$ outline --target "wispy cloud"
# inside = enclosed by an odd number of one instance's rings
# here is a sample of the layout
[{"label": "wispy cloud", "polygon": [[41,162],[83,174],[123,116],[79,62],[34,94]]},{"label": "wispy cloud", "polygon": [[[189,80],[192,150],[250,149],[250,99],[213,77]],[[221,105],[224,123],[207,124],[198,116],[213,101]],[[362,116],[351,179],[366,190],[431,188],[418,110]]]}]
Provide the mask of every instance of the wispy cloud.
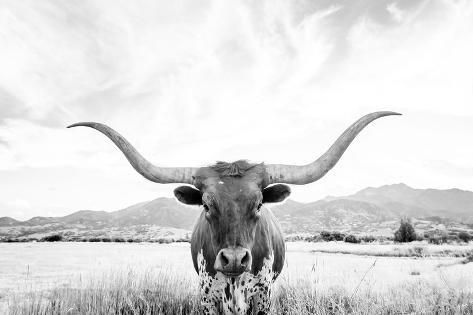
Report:
[{"label": "wispy cloud", "polygon": [[[202,165],[218,160],[249,159],[268,162],[303,163],[315,158],[355,119],[368,112],[383,109],[397,110],[406,114],[401,118],[383,120],[368,128],[348,151],[333,173],[317,184],[294,188],[294,198],[309,200],[328,194],[344,194],[365,186],[405,181],[414,186],[456,186],[473,190],[471,182],[454,169],[469,168],[473,153],[465,144],[465,134],[473,134],[473,43],[470,38],[473,30],[473,4],[469,1],[265,1],[252,2],[190,1],[144,1],[114,1],[62,2],[54,1],[5,1],[0,7],[0,139],[9,146],[0,145],[0,171],[19,174],[28,169],[67,169],[72,173],[80,170],[92,176],[96,173],[98,183],[113,177],[114,188],[129,192],[112,197],[98,188],[90,190],[82,176],[87,203],[65,191],[66,185],[53,193],[46,191],[29,203],[35,205],[30,213],[44,211],[53,200],[61,200],[55,209],[67,208],[68,203],[91,208],[119,207],[143,199],[142,187],[130,186],[138,180],[117,150],[101,135],[85,129],[65,130],[64,126],[77,121],[98,121],[107,123],[125,135],[150,159],[164,165]],[[3,204],[26,198],[12,192],[12,196],[0,197]],[[448,161],[437,174],[428,161]],[[43,180],[54,185],[68,177],[59,174]],[[172,187],[156,185],[157,192],[170,195]],[[0,175],[0,189],[16,181],[13,175],[8,182]],[[36,188],[24,183],[21,194],[28,195]],[[155,196],[147,187],[145,196]]]}]

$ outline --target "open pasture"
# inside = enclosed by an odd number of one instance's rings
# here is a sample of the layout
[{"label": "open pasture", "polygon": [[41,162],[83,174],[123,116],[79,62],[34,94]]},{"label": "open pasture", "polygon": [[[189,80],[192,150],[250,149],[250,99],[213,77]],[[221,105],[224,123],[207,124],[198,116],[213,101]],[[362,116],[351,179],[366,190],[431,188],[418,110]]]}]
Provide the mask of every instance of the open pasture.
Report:
[{"label": "open pasture", "polygon": [[[197,279],[191,263],[189,245],[185,243],[172,244],[82,243],[21,243],[17,244],[0,244],[0,309],[13,314],[115,314],[193,313],[198,311]],[[463,264],[465,257],[448,257],[441,254],[468,253],[473,249],[472,245],[435,247],[424,245],[369,245],[334,243],[295,243],[287,243],[287,258],[284,270],[276,282],[273,307],[274,314],[296,313],[317,314],[344,313],[428,313],[433,310],[445,314],[468,313],[473,312],[473,263]],[[409,250],[409,247],[424,247],[422,257],[390,257],[389,254],[415,252],[420,250]]]}]

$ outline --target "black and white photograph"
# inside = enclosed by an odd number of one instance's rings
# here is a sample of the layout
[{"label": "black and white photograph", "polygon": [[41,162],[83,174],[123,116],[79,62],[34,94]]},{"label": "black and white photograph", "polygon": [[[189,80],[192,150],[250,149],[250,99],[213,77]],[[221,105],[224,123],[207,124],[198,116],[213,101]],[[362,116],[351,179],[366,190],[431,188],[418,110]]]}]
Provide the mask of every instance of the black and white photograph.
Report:
[{"label": "black and white photograph", "polygon": [[473,0],[134,0],[0,0],[0,315],[199,315],[284,315],[473,314]]}]

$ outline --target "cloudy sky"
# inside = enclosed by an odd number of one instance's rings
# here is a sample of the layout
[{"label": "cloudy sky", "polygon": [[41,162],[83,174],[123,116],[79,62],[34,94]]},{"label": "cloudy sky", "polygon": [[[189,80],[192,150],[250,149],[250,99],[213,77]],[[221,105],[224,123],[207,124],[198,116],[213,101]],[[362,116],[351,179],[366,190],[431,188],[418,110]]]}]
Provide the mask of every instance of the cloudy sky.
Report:
[{"label": "cloudy sky", "polygon": [[149,182],[138,175],[109,140],[96,131],[85,128],[65,129],[66,125],[80,121],[104,122],[124,135],[150,160],[162,166],[201,166],[220,160],[231,161],[243,158],[270,163],[308,163],[323,153],[342,131],[360,116],[376,110],[394,110],[405,115],[380,119],[365,129],[352,144],[336,167],[320,181],[306,186],[294,186],[292,199],[310,201],[329,195],[349,194],[365,187],[402,182],[417,188],[457,188],[473,190],[473,1],[368,0],[276,1],[33,1],[1,0],[0,6],[0,215],[23,219],[38,215],[63,215],[79,209],[116,210],[134,203],[172,194],[175,185],[160,185]]}]

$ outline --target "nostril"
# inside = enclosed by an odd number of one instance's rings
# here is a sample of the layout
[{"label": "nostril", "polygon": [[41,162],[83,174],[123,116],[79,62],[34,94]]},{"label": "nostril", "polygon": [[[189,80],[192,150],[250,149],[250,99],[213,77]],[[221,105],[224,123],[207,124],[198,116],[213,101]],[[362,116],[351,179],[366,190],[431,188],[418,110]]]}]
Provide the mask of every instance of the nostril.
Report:
[{"label": "nostril", "polygon": [[222,252],[220,256],[221,263],[223,267],[229,264],[229,259],[225,256],[226,255]]},{"label": "nostril", "polygon": [[247,266],[248,266],[250,259],[250,255],[248,251],[247,251],[243,257],[242,257],[241,261],[241,265],[246,267]]}]

